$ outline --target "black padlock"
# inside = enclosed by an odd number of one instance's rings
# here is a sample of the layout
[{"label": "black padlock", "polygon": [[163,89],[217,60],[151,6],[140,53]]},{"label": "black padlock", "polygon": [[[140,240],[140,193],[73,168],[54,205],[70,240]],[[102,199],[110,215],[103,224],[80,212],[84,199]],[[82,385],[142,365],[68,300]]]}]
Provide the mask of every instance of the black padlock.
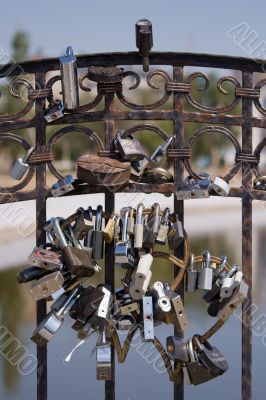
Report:
[{"label": "black padlock", "polygon": [[103,241],[102,221],[102,206],[98,205],[96,212],[95,228],[92,234],[92,258],[95,259],[102,259],[103,257],[103,247],[104,239]]}]

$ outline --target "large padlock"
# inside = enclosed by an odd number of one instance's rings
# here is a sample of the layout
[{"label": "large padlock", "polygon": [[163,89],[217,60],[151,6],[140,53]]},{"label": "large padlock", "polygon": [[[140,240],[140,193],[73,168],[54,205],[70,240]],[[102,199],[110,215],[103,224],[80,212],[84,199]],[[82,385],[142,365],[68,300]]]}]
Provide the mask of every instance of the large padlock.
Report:
[{"label": "large padlock", "polygon": [[160,226],[160,207],[158,203],[154,203],[152,206],[152,210],[150,214],[147,219],[147,222],[144,228],[144,234],[143,247],[145,250],[149,250],[154,246],[156,238],[158,234]]},{"label": "large padlock", "polygon": [[141,203],[139,203],[137,208],[136,215],[136,222],[134,228],[134,248],[138,249],[142,249],[143,243],[143,236],[144,230],[143,219],[143,215],[144,205]]},{"label": "large padlock", "polygon": [[52,273],[39,279],[32,284],[30,291],[30,293],[33,299],[37,301],[42,299],[46,299],[50,298],[51,300],[55,300],[65,292],[65,290],[63,286],[64,282],[64,278],[61,272],[60,271],[56,271]]},{"label": "large padlock", "polygon": [[119,151],[121,156],[124,161],[138,161],[144,159],[146,156],[147,158],[146,153],[139,142],[134,138],[131,136],[126,137],[128,138],[122,138],[121,136],[121,132],[118,132],[114,140],[115,145]]},{"label": "large padlock", "polygon": [[17,180],[21,180],[22,178],[28,170],[30,166],[29,167],[28,161],[31,155],[35,149],[35,147],[32,147],[26,151],[26,153],[23,158],[18,158],[18,159],[13,166],[10,172],[11,175],[13,179]]},{"label": "large padlock", "polygon": [[155,240],[155,243],[158,244],[165,245],[168,234],[169,228],[169,221],[170,209],[165,207],[164,214],[161,220],[159,229],[158,234]]},{"label": "large padlock", "polygon": [[81,277],[90,276],[94,275],[96,271],[95,266],[92,261],[87,251],[83,249],[69,246],[67,241],[64,235],[60,225],[60,218],[53,218],[51,224],[52,222],[52,229],[58,240],[62,249],[63,258],[70,272],[74,275]]},{"label": "large padlock", "polygon": [[212,288],[213,269],[211,267],[210,262],[211,264],[211,259],[209,251],[205,250],[202,255],[203,259],[200,270],[199,269],[198,280],[198,288],[200,289],[207,290],[211,290]]},{"label": "large padlock", "polygon": [[71,308],[77,299],[79,295],[80,286],[76,288],[68,295],[64,294],[56,300],[52,307],[50,312],[40,324],[36,328],[33,332],[31,339],[34,342],[39,346],[43,346],[47,344],[55,335],[58,331],[64,321],[64,317],[68,312]]},{"label": "large padlock", "polygon": [[63,103],[59,100],[54,101],[56,102],[51,103],[49,107],[44,116],[45,120],[49,123],[59,119],[63,117],[64,115],[64,108]]},{"label": "large padlock", "polygon": [[167,236],[169,248],[172,250],[176,250],[184,241],[184,232],[182,223],[179,219],[178,214],[175,214],[175,222],[171,224]]},{"label": "large padlock", "polygon": [[207,366],[207,367],[211,372],[213,374],[217,377],[217,376],[221,375],[228,370],[228,364],[222,353],[221,353],[217,347],[212,347],[208,341],[201,343],[198,335],[194,335],[192,340],[194,344],[198,359],[202,364]]},{"label": "large padlock", "polygon": [[96,211],[95,228],[92,234],[92,258],[95,259],[101,259],[103,258],[104,244],[102,226],[102,206],[100,205],[99,204]]},{"label": "large padlock", "polygon": [[60,64],[61,78],[62,86],[63,102],[65,109],[71,110],[77,108],[79,105],[79,90],[77,70],[76,57],[74,56],[72,47],[68,46],[66,50],[66,54],[59,58]]}]

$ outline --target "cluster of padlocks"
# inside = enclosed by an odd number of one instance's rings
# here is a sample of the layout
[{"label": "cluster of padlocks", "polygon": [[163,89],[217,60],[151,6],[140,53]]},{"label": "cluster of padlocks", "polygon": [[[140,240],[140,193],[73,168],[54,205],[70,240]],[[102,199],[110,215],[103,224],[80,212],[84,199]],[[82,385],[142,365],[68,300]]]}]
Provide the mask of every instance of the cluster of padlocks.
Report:
[{"label": "cluster of padlocks", "polygon": [[[45,319],[37,326],[32,335],[32,340],[40,346],[45,345],[55,336],[68,313],[74,320],[73,328],[77,333],[79,340],[85,340],[95,331],[99,334],[96,347],[97,369],[97,378],[101,380],[111,380],[111,345],[115,348],[119,363],[124,361],[135,333],[139,328],[143,342],[152,342],[161,355],[171,380],[175,381],[182,367],[189,383],[200,384],[223,374],[228,368],[227,362],[219,350],[207,341],[222,325],[243,301],[247,295],[248,287],[243,280],[241,269],[236,265],[230,266],[225,256],[220,258],[212,256],[206,249],[199,257],[190,253],[188,238],[183,226],[176,213],[171,213],[169,208],[161,209],[157,202],[147,209],[141,203],[136,208],[126,207],[116,214],[107,215],[100,204],[96,210],[79,208],[76,213],[65,219],[57,217],[48,221],[44,228],[47,233],[48,242],[39,247],[35,247],[29,257],[29,266],[18,274],[19,283],[31,282],[30,294],[35,301],[43,299],[53,302]],[[181,297],[177,292],[184,277],[186,278],[186,290],[191,293],[198,289],[203,290],[203,298],[208,304],[208,314],[218,318],[218,322],[204,335],[196,335],[186,342],[182,337],[188,325],[188,321]],[[91,277],[100,271],[99,260],[104,259],[104,245],[113,246],[116,264],[124,269],[125,273],[122,279],[122,286],[113,293],[110,288],[103,284],[96,286],[90,284]],[[172,263],[177,272],[172,283],[152,280],[152,265],[156,258],[165,259]],[[165,350],[155,335],[155,327],[161,323],[172,324],[176,329],[177,335],[167,338]],[[128,336],[122,349],[117,332],[128,329]],[[183,257],[178,258],[172,254],[182,248]],[[173,370],[172,360],[179,361]]]}]

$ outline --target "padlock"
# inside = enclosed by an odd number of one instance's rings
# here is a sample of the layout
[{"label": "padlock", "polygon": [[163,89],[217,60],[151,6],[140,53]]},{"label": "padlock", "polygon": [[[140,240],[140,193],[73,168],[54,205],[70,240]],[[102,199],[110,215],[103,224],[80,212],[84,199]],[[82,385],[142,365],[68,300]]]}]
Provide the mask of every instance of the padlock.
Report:
[{"label": "padlock", "polygon": [[97,380],[102,380],[107,381],[112,379],[111,353],[111,344],[110,342],[106,340],[106,334],[105,329],[101,329],[99,333],[99,339],[96,346],[96,362],[97,376]]},{"label": "padlock", "polygon": [[118,132],[114,140],[115,145],[116,147],[119,151],[121,156],[124,161],[138,161],[143,159],[147,157],[145,152],[140,143],[136,139],[129,135],[126,139],[121,137],[121,132]]},{"label": "padlock", "polygon": [[113,297],[111,292],[106,287],[102,286],[102,291],[104,295],[104,296],[95,313],[91,316],[90,321],[93,326],[95,325],[101,327],[108,326],[110,323],[110,315],[113,301]]},{"label": "padlock", "polygon": [[88,276],[89,277],[95,274],[96,270],[94,265],[87,251],[76,247],[72,247],[68,246],[68,243],[62,231],[60,224],[60,218],[55,218],[51,220],[52,229],[56,236],[60,244],[62,251],[63,258],[69,270],[72,274],[80,277],[84,277]]},{"label": "padlock", "polygon": [[211,178],[209,174],[205,173],[201,173],[200,175],[201,179],[196,179],[191,176],[188,176],[185,180],[185,181],[181,186],[176,192],[176,196],[177,200],[184,200],[193,199],[208,198],[210,197],[209,190],[211,182]]},{"label": "padlock", "polygon": [[79,105],[79,93],[78,76],[77,71],[76,58],[73,54],[73,49],[69,46],[66,50],[66,54],[59,58],[60,63],[61,79],[62,85],[63,103],[65,108],[69,110],[76,109]]},{"label": "padlock", "polygon": [[144,234],[143,247],[145,250],[149,250],[154,246],[156,238],[158,234],[160,226],[160,207],[158,203],[154,203],[152,206],[152,210],[149,216],[148,217],[147,222],[144,228]]},{"label": "padlock", "polygon": [[239,269],[238,265],[233,265],[226,275],[223,279],[221,285],[220,296],[223,300],[223,298],[228,298],[232,296],[234,288],[233,286],[235,274],[237,273]]},{"label": "padlock", "polygon": [[115,227],[117,215],[112,215],[114,216],[110,217],[103,231],[103,237],[106,243],[111,244],[113,240],[114,236]]},{"label": "padlock", "polygon": [[260,176],[256,178],[253,183],[253,188],[256,190],[260,190],[265,191],[266,189],[266,176]]},{"label": "padlock", "polygon": [[86,224],[89,228],[87,234],[84,239],[84,246],[89,253],[90,257],[92,256],[92,236],[94,228],[93,217],[93,211],[91,206],[89,206],[87,210],[84,210],[84,217],[86,220]]},{"label": "padlock", "polygon": [[85,211],[81,206],[77,211],[78,215],[79,214],[72,228],[73,229],[73,233],[76,239],[79,240],[83,240],[87,235],[89,230],[92,229],[93,229],[93,225],[91,221],[88,221],[88,223],[86,223],[87,221],[85,218]]},{"label": "padlock", "polygon": [[135,223],[134,214],[136,210],[135,209],[131,207],[130,210],[130,211],[128,219],[127,232],[129,236],[134,236],[134,229]]},{"label": "padlock", "polygon": [[60,180],[54,184],[52,186],[51,193],[53,197],[58,197],[70,192],[74,190],[75,188],[74,184],[75,182],[75,178],[71,175],[66,175],[66,177]]},{"label": "padlock", "polygon": [[189,361],[185,362],[185,367],[188,373],[190,384],[197,385],[204,383],[213,379],[217,376],[216,375],[211,373],[210,369],[204,364],[199,361],[193,347],[193,343],[192,339],[187,342],[188,356],[189,354]]},{"label": "padlock", "polygon": [[167,313],[165,315],[165,322],[168,324],[173,324],[176,328],[178,332],[178,334],[182,336],[184,332],[188,327],[189,325],[187,315],[186,315],[183,303],[181,296],[171,289],[170,286],[169,282],[165,282],[163,283],[164,291],[165,295],[170,299],[171,306],[171,310]]},{"label": "padlock", "polygon": [[28,163],[28,161],[31,155],[35,149],[35,147],[29,148],[26,152],[25,156],[22,158],[18,158],[18,159],[13,166],[10,172],[12,178],[16,180],[21,180],[30,167]]},{"label": "padlock", "polygon": [[222,353],[221,353],[217,347],[212,347],[208,341],[201,343],[198,336],[199,335],[194,335],[192,340],[195,347],[196,353],[199,361],[208,368],[211,372],[213,374],[217,377],[217,376],[221,375],[228,370],[228,364]]},{"label": "padlock", "polygon": [[153,42],[152,23],[147,19],[142,19],[137,22],[135,26],[136,30],[136,46],[139,50],[140,55],[143,57],[143,69],[145,72],[149,71],[149,53],[151,49],[153,46]]},{"label": "padlock", "polygon": [[129,252],[130,244],[128,238],[127,232],[128,218],[130,210],[130,208],[128,207],[124,207],[121,212],[122,224],[123,224],[122,229],[122,233],[121,240],[116,243],[115,252],[115,262],[118,264],[128,264],[130,261]]},{"label": "padlock", "polygon": [[96,211],[95,228],[92,234],[92,258],[95,259],[102,259],[103,257],[104,244],[102,228],[102,206],[100,205],[99,204]]},{"label": "padlock", "polygon": [[31,339],[34,342],[39,346],[43,346],[47,344],[55,335],[61,326],[64,320],[64,316],[66,315],[77,299],[79,295],[80,288],[78,287],[74,290],[67,296],[64,294],[56,300],[56,304],[57,303],[61,305],[55,311],[56,305],[54,302],[54,309],[51,308],[50,312],[45,318],[36,328],[33,332]]},{"label": "padlock", "polygon": [[191,254],[190,259],[190,264],[186,271],[186,289],[188,293],[194,293],[197,287],[198,271],[199,270],[195,269],[194,262],[194,254]]},{"label": "padlock", "polygon": [[59,100],[57,100],[51,104],[50,105],[44,116],[45,120],[49,123],[59,119],[63,117],[64,115],[64,108],[63,103]]},{"label": "padlock", "polygon": [[168,354],[171,358],[171,359],[183,362],[185,362],[189,361],[188,351],[187,349],[187,345],[186,343],[182,338],[174,336],[171,336],[166,338],[166,349]]},{"label": "padlock", "polygon": [[37,301],[43,299],[51,297],[51,300],[54,300],[63,294],[65,291],[63,286],[64,282],[64,278],[61,272],[60,271],[56,271],[52,273],[39,279],[32,284],[30,291],[30,293],[33,299]]},{"label": "padlock", "polygon": [[218,310],[218,318],[222,320],[222,321],[226,321],[232,313],[234,313],[236,309],[240,306],[247,297],[249,288],[249,286],[242,280],[240,284],[236,289],[233,294],[231,298],[225,299],[224,300]]},{"label": "padlock", "polygon": [[169,229],[167,237],[169,248],[172,250],[176,250],[179,246],[183,244],[184,240],[184,232],[182,223],[179,219],[178,214],[175,214],[175,222],[171,224],[170,228]]},{"label": "padlock", "polygon": [[221,287],[223,280],[226,276],[227,272],[225,267],[226,265],[227,260],[227,256],[221,256],[221,262],[219,266],[214,269],[213,270],[213,275],[214,281],[213,279],[212,289],[204,294],[203,299],[204,300],[208,303],[212,301],[216,298],[217,300],[220,296],[220,293]]},{"label": "padlock", "polygon": [[159,163],[163,158],[166,153],[167,150],[170,145],[174,139],[174,136],[171,136],[170,138],[156,149],[150,158],[152,162]]},{"label": "padlock", "polygon": [[152,275],[151,268],[153,260],[153,256],[149,253],[148,254],[142,255],[141,256],[137,267],[133,274],[129,290],[129,292],[131,296],[134,300],[139,300],[145,295],[149,285]]},{"label": "padlock", "polygon": [[144,332],[143,330],[144,341],[152,341],[154,338],[154,331],[153,310],[153,298],[150,296],[143,296],[142,299],[143,320],[143,324]]},{"label": "padlock", "polygon": [[154,282],[150,289],[154,299],[154,317],[157,321],[162,322],[166,322],[167,324],[166,317],[166,313],[169,313],[171,310],[171,302],[169,298],[166,295],[164,291],[164,286],[162,282],[158,281]]},{"label": "padlock", "polygon": [[243,272],[239,269],[236,273],[234,277],[234,280],[232,286],[233,291],[238,287],[239,287],[243,278]]},{"label": "padlock", "polygon": [[141,203],[139,203],[137,208],[136,215],[136,222],[134,228],[134,248],[137,249],[142,249],[143,243],[143,236],[144,230],[143,219],[143,215],[144,205]]},{"label": "padlock", "polygon": [[158,234],[155,240],[155,243],[158,244],[165,245],[169,229],[169,220],[170,210],[169,208],[165,208],[163,217],[162,217],[159,229]]},{"label": "padlock", "polygon": [[61,270],[63,267],[62,259],[61,254],[52,250],[50,250],[42,246],[38,247],[35,247],[29,257],[29,261],[32,266],[35,266],[49,270],[55,270],[53,269]]},{"label": "padlock", "polygon": [[207,290],[211,290],[212,288],[212,284],[213,270],[210,266],[210,263],[211,259],[209,251],[205,250],[202,255],[203,259],[201,266],[201,269],[199,270],[198,279],[198,288],[200,289]]},{"label": "padlock", "polygon": [[213,189],[218,195],[223,196],[228,196],[230,190],[230,186],[229,183],[222,178],[218,176],[217,176],[214,181],[211,185],[211,189]]}]

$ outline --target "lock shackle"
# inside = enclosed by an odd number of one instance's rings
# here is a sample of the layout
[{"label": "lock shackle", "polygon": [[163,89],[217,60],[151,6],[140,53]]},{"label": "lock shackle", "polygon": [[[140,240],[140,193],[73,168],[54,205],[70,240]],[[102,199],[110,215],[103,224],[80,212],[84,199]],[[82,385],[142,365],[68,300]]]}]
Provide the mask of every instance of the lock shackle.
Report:
[{"label": "lock shackle", "polygon": [[122,209],[123,210],[122,221],[123,224],[122,231],[121,241],[124,242],[128,241],[127,240],[127,232],[128,220],[130,211],[130,207],[127,207]]},{"label": "lock shackle", "polygon": [[87,221],[92,221],[93,219],[93,210],[91,206],[90,205],[87,209],[87,210],[84,211],[84,215],[85,219],[89,220]]},{"label": "lock shackle", "polygon": [[194,271],[194,261],[195,257],[193,253],[191,253],[190,258],[190,262],[189,269],[190,271]]},{"label": "lock shackle", "polygon": [[56,218],[52,218],[51,222],[52,224],[52,229],[54,232],[56,236],[59,241],[62,248],[64,248],[68,246],[68,243],[62,230],[60,222],[61,220],[62,222],[63,218],[57,217]]},{"label": "lock shackle", "polygon": [[115,218],[115,225],[114,230],[116,234],[119,233],[120,225],[121,221],[121,217],[118,215],[116,215]]},{"label": "lock shackle", "polygon": [[152,208],[152,212],[149,217],[150,220],[151,218],[152,226],[152,230],[154,233],[158,233],[160,226],[160,207],[159,203],[154,203],[151,208]]},{"label": "lock shackle", "polygon": [[166,207],[168,208],[165,208],[162,219],[162,223],[163,225],[167,225],[169,224],[170,208]]},{"label": "lock shackle", "polygon": [[66,49],[66,56],[74,55],[73,54],[73,48],[70,46],[69,45]]},{"label": "lock shackle", "polygon": [[223,279],[227,278],[231,278],[237,271],[238,273],[239,268],[237,264],[234,264],[226,273],[224,277],[223,278]]},{"label": "lock shackle", "polygon": [[142,224],[143,222],[143,215],[144,205],[141,203],[139,203],[137,207],[136,216],[136,224]]},{"label": "lock shackle", "polygon": [[197,361],[195,356],[195,352],[194,351],[192,339],[191,339],[187,341],[186,347],[188,352],[189,358],[192,363]]},{"label": "lock shackle", "polygon": [[227,256],[225,255],[222,256],[221,257],[221,262],[218,268],[216,269],[215,274],[215,275],[219,277],[217,278],[223,277],[223,273],[227,270],[225,269],[227,261]]},{"label": "lock shackle", "polygon": [[97,208],[96,212],[95,227],[95,231],[100,231],[102,226],[102,211],[103,209],[101,205],[98,205]]},{"label": "lock shackle", "polygon": [[202,264],[203,268],[208,268],[210,267],[211,257],[210,252],[207,250],[205,250],[202,254],[202,259],[203,257]]},{"label": "lock shackle", "polygon": [[196,334],[196,335],[193,336],[192,341],[199,352],[202,352],[203,351],[204,343],[201,343],[200,338],[199,340],[200,336]]},{"label": "lock shackle", "polygon": [[79,294],[80,286],[77,287],[77,288],[73,290],[73,291],[68,297],[65,302],[60,309],[56,312],[53,313],[59,318],[64,316],[72,306],[76,300]]},{"label": "lock shackle", "polygon": [[23,163],[27,162],[29,158],[34,151],[36,147],[35,145],[34,147],[32,147],[26,151],[26,153],[23,158],[22,161]]}]

